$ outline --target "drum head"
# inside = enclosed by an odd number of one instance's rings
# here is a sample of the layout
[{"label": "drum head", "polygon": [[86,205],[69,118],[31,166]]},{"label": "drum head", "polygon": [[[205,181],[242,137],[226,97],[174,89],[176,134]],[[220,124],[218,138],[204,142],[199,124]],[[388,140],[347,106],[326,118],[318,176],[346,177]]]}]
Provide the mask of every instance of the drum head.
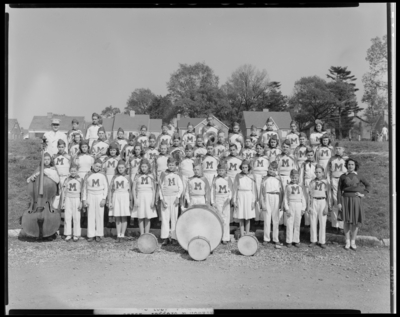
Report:
[{"label": "drum head", "polygon": [[239,252],[243,255],[247,256],[251,256],[255,254],[257,252],[258,248],[258,242],[256,237],[254,236],[249,235],[245,235],[238,240],[238,246]]},{"label": "drum head", "polygon": [[178,219],[176,226],[176,235],[179,243],[183,249],[188,250],[188,245],[192,238],[200,236],[204,237],[208,240],[212,251],[219,245],[222,239],[223,231],[223,223],[221,218],[213,209],[206,205],[196,205],[186,210]]},{"label": "drum head", "polygon": [[193,260],[200,261],[204,260],[210,255],[211,249],[209,241],[204,237],[195,237],[189,242],[188,247],[188,252],[190,256]]},{"label": "drum head", "polygon": [[157,249],[158,245],[157,239],[153,234],[149,233],[145,233],[139,237],[138,242],[138,246],[139,250],[143,253],[150,254],[154,252]]}]

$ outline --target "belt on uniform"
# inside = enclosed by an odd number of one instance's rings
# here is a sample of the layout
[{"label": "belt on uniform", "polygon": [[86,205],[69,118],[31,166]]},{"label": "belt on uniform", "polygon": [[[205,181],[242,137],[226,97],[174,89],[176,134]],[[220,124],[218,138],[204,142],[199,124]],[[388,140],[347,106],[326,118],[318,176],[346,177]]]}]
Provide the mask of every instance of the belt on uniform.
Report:
[{"label": "belt on uniform", "polygon": [[250,189],[238,189],[238,191],[253,191]]},{"label": "belt on uniform", "polygon": [[267,194],[274,194],[278,195],[281,193],[277,192],[267,192]]},{"label": "belt on uniform", "polygon": [[331,177],[337,179],[341,177],[339,176],[340,177],[335,177],[333,176]]},{"label": "belt on uniform", "polygon": [[321,199],[326,199],[326,197],[312,197],[312,199],[323,200]]}]

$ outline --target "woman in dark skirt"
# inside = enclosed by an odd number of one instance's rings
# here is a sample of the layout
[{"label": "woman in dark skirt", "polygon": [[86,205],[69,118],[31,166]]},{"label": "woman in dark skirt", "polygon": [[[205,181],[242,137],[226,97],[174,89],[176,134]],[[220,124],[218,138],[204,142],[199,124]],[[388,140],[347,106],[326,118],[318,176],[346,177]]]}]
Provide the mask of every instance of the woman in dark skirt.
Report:
[{"label": "woman in dark skirt", "polygon": [[364,211],[361,200],[370,189],[370,185],[363,176],[358,175],[357,171],[359,167],[359,163],[354,159],[350,158],[346,160],[345,167],[347,168],[347,172],[341,175],[338,185],[337,198],[339,210],[342,210],[344,225],[344,230],[346,241],[345,249],[349,250],[350,246],[354,250],[356,250],[356,246],[355,242],[359,225],[365,222],[365,218]]}]

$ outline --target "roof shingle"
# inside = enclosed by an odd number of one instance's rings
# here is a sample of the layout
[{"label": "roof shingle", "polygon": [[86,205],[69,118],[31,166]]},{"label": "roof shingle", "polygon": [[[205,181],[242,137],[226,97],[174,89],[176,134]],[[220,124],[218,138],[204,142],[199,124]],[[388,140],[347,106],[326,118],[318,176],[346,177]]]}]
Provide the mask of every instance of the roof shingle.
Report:
[{"label": "roof shingle", "polygon": [[246,127],[249,128],[253,125],[260,129],[264,127],[266,123],[267,117],[272,117],[272,118],[280,129],[290,129],[291,116],[289,112],[273,112],[253,111],[243,111],[243,117]]}]

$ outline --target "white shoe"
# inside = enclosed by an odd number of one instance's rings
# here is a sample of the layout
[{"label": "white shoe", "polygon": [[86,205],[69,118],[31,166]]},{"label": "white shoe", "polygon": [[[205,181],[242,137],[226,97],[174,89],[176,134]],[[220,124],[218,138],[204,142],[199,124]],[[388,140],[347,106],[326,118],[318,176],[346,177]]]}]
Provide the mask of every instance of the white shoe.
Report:
[{"label": "white shoe", "polygon": [[351,248],[354,250],[356,250],[356,246],[355,241],[351,241]]},{"label": "white shoe", "polygon": [[67,236],[65,239],[65,241],[68,241],[72,239],[71,236]]},{"label": "white shoe", "polygon": [[347,250],[351,249],[350,248],[350,240],[348,240],[347,239],[346,244],[344,248]]}]

